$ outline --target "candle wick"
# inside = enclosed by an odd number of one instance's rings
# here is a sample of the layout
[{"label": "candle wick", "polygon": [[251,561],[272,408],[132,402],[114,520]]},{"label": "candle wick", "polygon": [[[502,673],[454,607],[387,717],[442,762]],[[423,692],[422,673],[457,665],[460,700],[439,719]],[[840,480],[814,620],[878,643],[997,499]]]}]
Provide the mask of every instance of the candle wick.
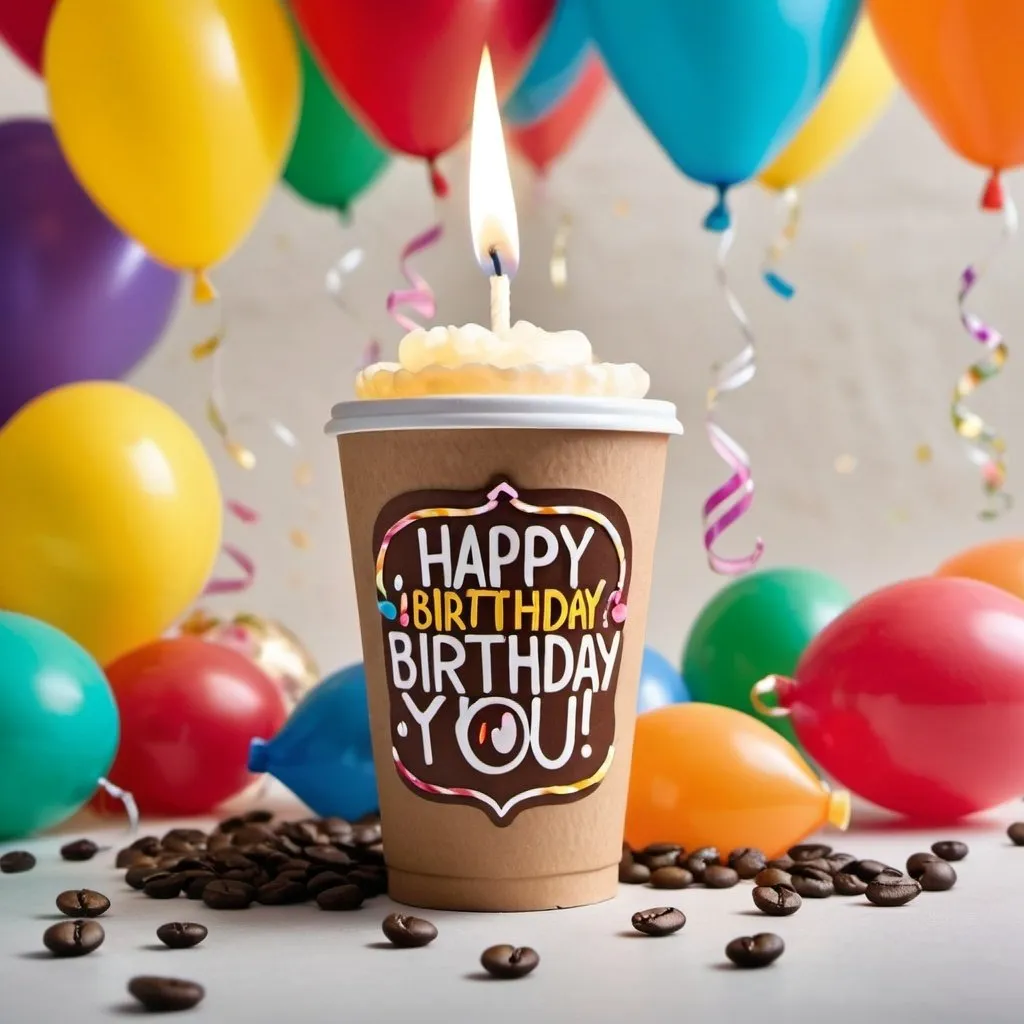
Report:
[{"label": "candle wick", "polygon": [[498,252],[496,247],[492,246],[488,251],[490,257],[494,268],[494,272],[497,276],[501,276],[503,272]]}]

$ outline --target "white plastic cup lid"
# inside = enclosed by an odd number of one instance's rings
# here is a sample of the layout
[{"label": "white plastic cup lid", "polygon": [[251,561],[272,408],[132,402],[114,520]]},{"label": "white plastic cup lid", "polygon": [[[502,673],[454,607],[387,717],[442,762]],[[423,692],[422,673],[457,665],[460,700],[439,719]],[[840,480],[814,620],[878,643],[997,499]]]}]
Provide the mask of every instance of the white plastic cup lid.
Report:
[{"label": "white plastic cup lid", "polygon": [[347,401],[334,405],[324,432],[330,435],[396,430],[437,429],[548,429],[617,431],[678,435],[684,433],[673,403],[661,400],[551,395],[484,395]]}]

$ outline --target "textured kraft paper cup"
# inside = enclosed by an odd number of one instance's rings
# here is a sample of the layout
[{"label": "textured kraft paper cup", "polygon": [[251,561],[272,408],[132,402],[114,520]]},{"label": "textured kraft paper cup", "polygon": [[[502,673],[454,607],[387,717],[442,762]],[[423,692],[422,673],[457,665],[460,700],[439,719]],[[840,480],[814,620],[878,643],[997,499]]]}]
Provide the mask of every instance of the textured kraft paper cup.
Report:
[{"label": "textured kraft paper cup", "polygon": [[651,572],[669,435],[683,432],[670,402],[515,395],[346,402],[334,407],[326,432],[338,438],[369,695],[372,734],[391,898],[426,908],[482,911],[524,911],[577,906],[610,899],[616,892]]}]

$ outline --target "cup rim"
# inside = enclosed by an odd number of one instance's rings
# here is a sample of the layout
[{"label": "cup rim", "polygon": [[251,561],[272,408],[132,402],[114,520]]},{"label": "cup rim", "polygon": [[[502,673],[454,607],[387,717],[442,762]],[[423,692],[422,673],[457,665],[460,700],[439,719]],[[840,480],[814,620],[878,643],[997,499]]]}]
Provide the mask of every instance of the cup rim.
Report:
[{"label": "cup rim", "polygon": [[673,403],[664,400],[562,395],[461,395],[414,398],[349,400],[334,405],[324,431],[329,435],[398,430],[431,429],[539,429],[588,430],[682,435],[683,431]]}]

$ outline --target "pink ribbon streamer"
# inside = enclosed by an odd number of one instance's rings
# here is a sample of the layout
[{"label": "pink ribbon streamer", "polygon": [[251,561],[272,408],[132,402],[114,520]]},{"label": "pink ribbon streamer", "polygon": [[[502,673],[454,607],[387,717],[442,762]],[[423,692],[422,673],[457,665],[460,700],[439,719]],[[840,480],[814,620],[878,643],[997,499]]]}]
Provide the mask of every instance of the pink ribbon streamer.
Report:
[{"label": "pink ribbon streamer", "polygon": [[[251,557],[234,544],[224,543],[221,548],[221,553],[234,562],[241,575],[234,577],[214,577],[205,586],[202,596],[214,596],[231,593],[241,593],[253,585],[256,573],[256,562]],[[244,524],[252,524],[259,521],[259,513],[252,508],[233,499],[228,499],[225,503],[226,511]]]},{"label": "pink ribbon streamer", "polygon": [[716,541],[749,510],[753,502],[754,486],[748,453],[717,423],[715,415],[720,395],[737,390],[751,381],[756,371],[755,340],[746,314],[729,285],[727,270],[727,258],[734,239],[734,231],[731,227],[723,232],[716,259],[716,278],[746,343],[740,353],[724,364],[713,367],[714,382],[709,390],[707,400],[706,429],[711,446],[732,472],[728,480],[708,497],[703,506],[704,543],[710,568],[721,575],[740,575],[753,569],[763,554],[764,542],[758,537],[753,550],[748,556],[737,558],[722,557],[715,550]]},{"label": "pink ribbon streamer", "polygon": [[409,262],[413,257],[437,244],[443,234],[443,227],[440,222],[411,240],[403,249],[400,255],[400,270],[410,287],[393,291],[387,297],[386,308],[389,315],[407,331],[413,331],[422,326],[404,314],[401,309],[406,308],[423,317],[431,317],[435,315],[436,306],[434,294],[428,282],[410,266]]}]

